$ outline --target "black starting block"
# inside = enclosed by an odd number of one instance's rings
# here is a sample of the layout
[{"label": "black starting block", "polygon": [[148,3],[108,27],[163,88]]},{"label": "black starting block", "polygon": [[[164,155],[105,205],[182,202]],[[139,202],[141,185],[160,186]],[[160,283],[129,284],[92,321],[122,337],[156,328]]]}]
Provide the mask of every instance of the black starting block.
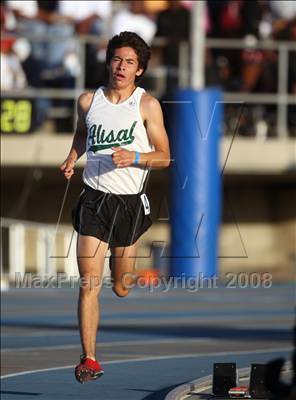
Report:
[{"label": "black starting block", "polygon": [[265,364],[251,364],[250,380],[249,387],[245,386],[238,386],[238,380],[236,363],[215,363],[213,366],[213,373],[212,392],[216,397],[237,398],[247,398],[262,399],[266,398],[270,395],[265,386],[265,382],[266,368]]},{"label": "black starting block", "polygon": [[261,399],[265,398],[269,398],[270,394],[270,393],[266,388],[265,384],[266,370],[266,365],[264,364],[251,364],[250,382],[249,385],[249,392],[252,398]]},{"label": "black starting block", "polygon": [[228,396],[229,390],[237,385],[237,376],[236,363],[215,363],[213,366],[213,376],[212,391],[215,396]]}]

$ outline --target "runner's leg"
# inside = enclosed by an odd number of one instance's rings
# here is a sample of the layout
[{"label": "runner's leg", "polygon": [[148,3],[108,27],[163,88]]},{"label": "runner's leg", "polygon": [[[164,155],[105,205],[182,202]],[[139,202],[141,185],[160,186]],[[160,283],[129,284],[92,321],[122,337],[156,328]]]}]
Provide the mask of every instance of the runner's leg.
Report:
[{"label": "runner's leg", "polygon": [[101,288],[104,268],[104,260],[108,247],[108,243],[101,241],[95,237],[78,235],[77,244],[77,259],[81,282],[79,291],[78,314],[79,325],[81,341],[83,352],[88,358],[95,359],[96,355],[96,338],[99,320],[99,301],[98,297]]}]

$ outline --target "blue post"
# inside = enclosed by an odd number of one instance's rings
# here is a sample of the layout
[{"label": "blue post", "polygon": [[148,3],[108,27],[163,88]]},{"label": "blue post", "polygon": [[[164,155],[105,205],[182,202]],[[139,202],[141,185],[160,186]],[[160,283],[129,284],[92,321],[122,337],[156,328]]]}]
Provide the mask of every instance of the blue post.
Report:
[{"label": "blue post", "polygon": [[171,234],[170,275],[200,278],[217,276],[218,237],[220,220],[221,198],[221,182],[219,162],[219,142],[222,123],[222,92],[218,89],[206,89],[201,91],[187,90],[178,91],[173,102],[169,104],[171,119],[170,123],[171,149],[173,161],[171,167],[171,189],[170,208]]}]

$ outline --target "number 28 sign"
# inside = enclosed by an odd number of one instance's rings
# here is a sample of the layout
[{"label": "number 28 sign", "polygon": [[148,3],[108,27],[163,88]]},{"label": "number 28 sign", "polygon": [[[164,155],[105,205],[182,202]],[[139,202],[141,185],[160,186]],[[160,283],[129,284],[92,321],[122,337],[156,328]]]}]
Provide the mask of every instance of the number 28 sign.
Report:
[{"label": "number 28 sign", "polygon": [[17,99],[1,99],[1,133],[26,133],[31,131],[32,127],[33,118],[32,117],[32,110],[33,108],[31,100]]}]

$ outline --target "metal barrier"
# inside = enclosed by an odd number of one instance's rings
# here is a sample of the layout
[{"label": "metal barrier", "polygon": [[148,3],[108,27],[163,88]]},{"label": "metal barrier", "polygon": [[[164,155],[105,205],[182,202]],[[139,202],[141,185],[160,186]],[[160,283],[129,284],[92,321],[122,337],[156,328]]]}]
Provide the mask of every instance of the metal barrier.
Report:
[{"label": "metal barrier", "polygon": [[[289,52],[296,51],[296,43],[285,41],[257,41],[251,42],[238,39],[208,39],[206,41],[206,47],[212,49],[261,49],[278,51],[279,55],[278,82],[277,93],[259,93],[225,92],[225,100],[230,102],[237,101],[253,104],[273,104],[277,106],[277,133],[279,138],[283,138],[288,136],[287,117],[288,109],[288,105],[296,103],[295,95],[288,94],[288,60]],[[91,35],[80,35],[69,39],[74,40],[78,46],[78,55],[81,68],[81,73],[77,75],[74,89],[61,89],[29,88],[19,91],[15,90],[9,91],[2,91],[2,98],[23,98],[21,97],[34,98],[39,97],[57,99],[76,99],[85,89],[85,54],[86,44],[93,43],[106,42],[107,38],[101,37],[98,41],[98,38]],[[179,54],[179,68],[175,70],[170,69],[169,73],[175,75],[180,88],[185,88],[189,86],[189,79],[190,73],[189,58],[190,54],[188,42],[183,41],[178,44]],[[154,78],[156,83],[156,89],[151,93],[158,97],[162,96],[165,90],[168,70],[165,66],[155,66],[148,69],[146,75]],[[61,39],[56,36],[41,37],[31,36],[25,36],[30,41],[36,42],[45,41],[57,41]],[[168,39],[164,38],[155,38],[151,47],[163,47],[168,43]],[[74,124],[76,120],[76,108],[74,114]]]},{"label": "metal barrier", "polygon": [[277,79],[278,83],[276,94],[266,94],[262,93],[258,94],[244,93],[225,93],[225,99],[231,101],[236,101],[238,100],[250,103],[277,104],[277,128],[278,136],[282,138],[288,136],[287,121],[287,112],[289,104],[296,104],[296,96],[290,95],[288,93],[288,56],[290,51],[296,51],[296,43],[285,41],[260,41],[248,42],[248,40],[243,41],[239,39],[208,39],[206,42],[207,47],[211,48],[230,49],[244,49],[253,50],[258,49],[271,50],[275,50],[279,52],[278,69],[278,75]]},{"label": "metal barrier", "polygon": [[1,221],[1,277],[8,280],[9,282],[14,283],[19,275],[22,280],[26,273],[32,273],[42,280],[55,276],[59,273],[65,274],[67,278],[72,277],[79,277],[77,267],[75,246],[76,240],[76,234],[70,226],[63,225],[59,225],[57,230],[57,225],[2,218]]}]

